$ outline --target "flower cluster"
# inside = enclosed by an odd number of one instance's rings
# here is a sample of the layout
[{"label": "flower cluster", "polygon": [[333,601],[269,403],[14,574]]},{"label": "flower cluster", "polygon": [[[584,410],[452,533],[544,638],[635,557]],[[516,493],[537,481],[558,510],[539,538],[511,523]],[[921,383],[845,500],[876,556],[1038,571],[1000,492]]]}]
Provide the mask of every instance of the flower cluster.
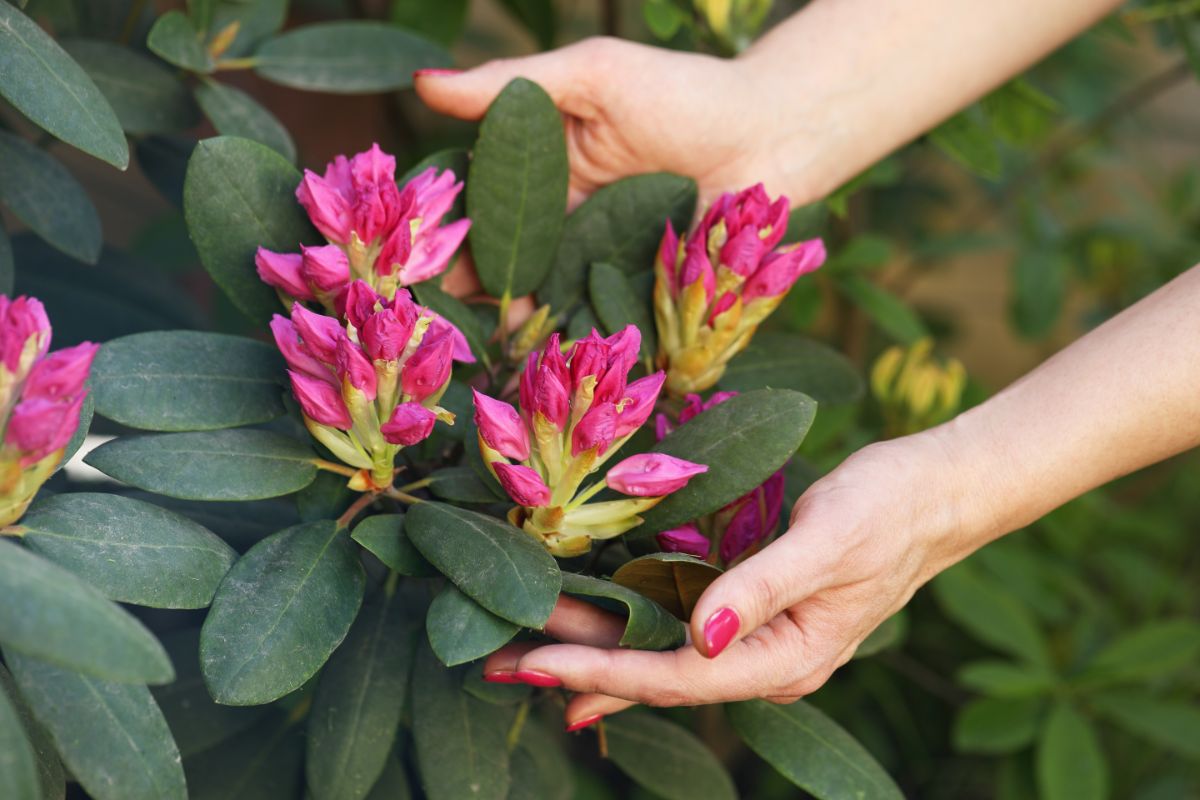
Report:
[{"label": "flower cluster", "polygon": [[471,225],[465,218],[443,226],[441,222],[463,187],[452,172],[429,168],[399,188],[395,181],[395,159],[375,146],[348,159],[340,155],[326,167],[323,177],[307,170],[295,196],[329,245],[302,248],[300,253],[278,253],[259,247],[255,263],[261,280],[277,289],[288,306],[296,300],[321,303],[330,314],[342,316],[345,294],[353,280],[363,280],[389,301],[401,287],[432,278],[445,270]]},{"label": "flower cluster", "polygon": [[881,405],[889,436],[899,436],[914,433],[944,422],[958,410],[967,379],[966,371],[961,362],[955,359],[939,362],[932,354],[934,342],[931,338],[923,338],[907,348],[893,346],[880,355],[872,368],[871,377],[872,392]]},{"label": "flower cluster", "polygon": [[363,281],[354,281],[345,293],[345,322],[310,311],[302,303],[293,304],[290,319],[277,314],[270,324],[276,343],[287,361],[292,386],[309,432],[335,456],[360,471],[351,480],[350,487],[360,491],[387,489],[392,484],[395,458],[401,447],[414,445],[429,436],[437,419],[453,424],[454,415],[437,405],[449,382],[457,332],[449,324],[415,304],[406,290],[398,289],[390,301]]},{"label": "flower cluster", "polygon": [[[780,469],[763,484],[717,511],[701,519],[661,533],[657,537],[660,548],[667,552],[681,552],[728,566],[754,550],[771,536],[778,526],[784,504],[784,473]],[[685,424],[702,412],[735,396],[736,392],[717,392],[706,402],[697,394],[689,394],[678,418],[678,425]],[[659,414],[656,419],[656,433],[659,441],[676,427],[665,414]],[[718,546],[713,553],[714,542]]]},{"label": "flower cluster", "polygon": [[48,354],[52,330],[42,304],[34,298],[0,296],[0,423],[4,432],[0,456],[0,525],[10,524],[22,515],[39,488],[60,463],[66,446],[78,428],[80,411],[87,393],[85,386],[98,345],[87,342]]},{"label": "flower cluster", "polygon": [[[633,325],[606,339],[594,331],[563,354],[558,334],[553,334],[540,352],[531,352],[519,383],[519,412],[508,403],[475,392],[475,417],[483,459],[508,494],[520,505],[508,514],[511,522],[540,540],[554,555],[573,556],[588,551],[592,540],[616,537],[642,522],[640,514],[687,484],[689,478],[707,471],[707,467],[663,454],[647,453],[631,456],[610,468],[604,478],[579,491],[587,477],[601,467],[650,418],[665,378],[662,371],[629,383],[628,374],[636,362],[642,334]],[[607,487],[632,499],[586,502]]]},{"label": "flower cluster", "polygon": [[729,360],[747,345],[758,325],[776,308],[799,277],[817,269],[825,259],[825,249],[819,238],[779,248],[786,230],[789,208],[786,197],[771,202],[761,184],[736,194],[725,193],[710,207],[697,230],[687,237],[678,237],[668,221],[655,265],[654,307],[659,339],[658,365],[667,371],[666,386],[670,393],[680,395],[707,390],[719,380]]}]

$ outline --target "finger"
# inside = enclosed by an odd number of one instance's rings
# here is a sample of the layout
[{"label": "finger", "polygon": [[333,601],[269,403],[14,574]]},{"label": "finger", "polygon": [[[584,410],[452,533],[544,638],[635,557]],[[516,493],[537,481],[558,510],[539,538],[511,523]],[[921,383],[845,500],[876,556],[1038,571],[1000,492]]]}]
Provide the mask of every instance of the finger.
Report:
[{"label": "finger", "polygon": [[625,630],[627,620],[623,617],[568,595],[561,595],[546,624],[545,630],[547,634],[563,642],[585,645],[600,648],[617,648]]},{"label": "finger", "polygon": [[637,704],[630,701],[601,694],[588,693],[574,695],[567,705],[564,712],[565,731],[570,732],[581,730],[595,724],[603,718],[627,709]]},{"label": "finger", "polygon": [[536,648],[545,645],[537,642],[520,642],[508,644],[489,655],[483,665],[483,679],[488,682],[499,683],[517,683],[521,682],[516,676],[517,666],[522,657]]}]

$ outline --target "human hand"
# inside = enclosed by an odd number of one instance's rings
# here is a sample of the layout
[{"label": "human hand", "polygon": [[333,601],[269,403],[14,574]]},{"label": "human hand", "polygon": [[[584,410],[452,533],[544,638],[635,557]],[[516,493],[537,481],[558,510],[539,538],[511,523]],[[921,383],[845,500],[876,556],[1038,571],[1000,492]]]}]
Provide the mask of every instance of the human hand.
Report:
[{"label": "human hand", "polygon": [[969,551],[953,502],[956,471],[935,431],[866,447],[810,488],[795,506],[788,531],[771,545],[719,577],[700,598],[691,617],[690,643],[673,652],[648,652],[616,648],[625,620],[575,599],[562,597],[546,629],[563,644],[515,643],[489,656],[484,670],[491,680],[520,681],[542,686],[562,686],[577,693],[564,712],[571,730],[638,703],[660,706],[694,705],[759,698],[786,704],[817,690],[853,653],[871,631],[905,604],[922,584]]}]

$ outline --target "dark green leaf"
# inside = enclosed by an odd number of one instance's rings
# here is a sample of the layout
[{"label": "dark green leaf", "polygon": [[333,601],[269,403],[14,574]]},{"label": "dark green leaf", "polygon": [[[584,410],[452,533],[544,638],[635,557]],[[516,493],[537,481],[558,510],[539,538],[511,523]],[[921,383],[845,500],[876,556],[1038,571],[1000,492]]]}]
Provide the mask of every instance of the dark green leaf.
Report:
[{"label": "dark green leaf", "polygon": [[863,393],[863,381],[855,365],[834,349],[814,340],[791,334],[775,332],[759,332],[748,348],[731,361],[721,379],[721,389],[742,392],[765,387],[791,389],[807,394],[820,404],[846,404],[858,401]]},{"label": "dark green leaf", "polygon": [[993,134],[967,110],[949,119],[929,134],[930,141],[953,159],[969,170],[985,178],[994,179],[999,177],[1001,169],[1000,155]]},{"label": "dark green leaf", "polygon": [[287,800],[300,797],[303,784],[303,761],[305,749],[304,729],[293,719],[272,709],[258,724],[213,748],[188,759],[185,764],[190,800]]},{"label": "dark green leaf", "polygon": [[650,305],[650,295],[638,293],[631,282],[622,271],[613,265],[601,262],[592,265],[589,275],[589,293],[591,304],[607,333],[612,334],[632,323],[642,332],[641,354],[642,358],[652,358],[657,351],[656,330]]},{"label": "dark green leaf", "polygon": [[499,500],[486,483],[481,480],[469,466],[446,467],[431,474],[430,490],[438,498],[452,502],[482,504],[495,503]]},{"label": "dark green leaf", "polygon": [[43,151],[16,136],[0,131],[0,202],[8,207],[17,218],[24,222],[39,236],[54,247],[75,258],[90,263],[96,263],[102,244],[100,221],[92,201],[77,181],[59,162]]},{"label": "dark green leaf", "polygon": [[[0,692],[6,695],[17,718],[16,722],[31,748],[34,761],[36,791],[31,797],[37,800],[64,800],[66,791],[66,780],[63,768],[51,736],[35,718],[32,711],[21,696],[13,677],[4,667],[0,665]],[[2,727],[8,731],[10,723],[6,722]],[[10,745],[6,744],[4,753],[8,753]],[[0,756],[0,761],[4,761],[5,756]],[[0,777],[0,785],[5,781]],[[23,799],[20,794],[17,798]]]},{"label": "dark green leaf", "polygon": [[993,755],[1013,753],[1025,748],[1034,741],[1044,713],[1044,700],[1036,697],[1017,698],[985,698],[974,700],[963,707],[956,717],[953,732],[953,741],[955,749],[960,752]]},{"label": "dark green leaf", "polygon": [[162,683],[172,680],[173,674],[169,659],[155,638],[140,622],[69,572],[11,542],[0,540],[0,595],[6,599],[0,606],[0,639],[8,653],[25,655],[109,680]]},{"label": "dark green leaf", "polygon": [[492,613],[518,625],[540,629],[545,623],[556,602],[561,585],[561,574],[555,561],[544,548],[525,533],[498,519],[440,503],[425,502],[412,507],[406,518],[406,530],[412,542],[424,556],[466,594]]},{"label": "dark green leaf", "polygon": [[417,659],[412,686],[413,730],[421,783],[429,800],[504,800],[510,782],[506,738],[510,713],[505,707],[489,704],[462,691],[459,671],[446,669],[428,648],[421,648]]},{"label": "dark green leaf", "polygon": [[705,590],[722,572],[719,568],[692,556],[680,553],[653,553],[629,561],[616,570],[612,577],[613,581],[650,599],[680,620],[689,620],[695,605]]},{"label": "dark green leaf", "polygon": [[648,712],[632,711],[605,719],[609,758],[624,772],[639,784],[668,800],[691,800],[702,797],[706,800],[720,800],[737,797],[733,782],[723,766],[706,746],[690,732],[675,724]]},{"label": "dark green leaf", "polygon": [[1171,700],[1161,699],[1141,690],[1127,690],[1119,692],[1110,692],[1090,697],[1093,706],[1104,716],[1131,733],[1187,757],[1200,759],[1200,711],[1194,703],[1181,699]]},{"label": "dark green leaf", "polygon": [[1023,78],[1018,77],[985,96],[980,102],[996,134],[1017,147],[1033,145],[1045,137],[1053,127],[1059,106],[1053,99],[1033,86]]},{"label": "dark green leaf", "polygon": [[105,682],[15,654],[6,646],[4,655],[23,696],[40,722],[46,727],[72,776],[97,800],[187,800],[188,795],[179,754],[163,715],[146,686]]},{"label": "dark green leaf", "polygon": [[690,226],[697,199],[697,188],[694,180],[667,173],[651,173],[622,179],[600,189],[579,206],[566,220],[552,270],[538,294],[540,302],[549,304],[558,312],[566,311],[582,299],[587,281],[587,271],[591,264],[601,262],[615,266],[627,274],[651,270],[668,219],[678,233],[684,231]]},{"label": "dark green leaf", "polygon": [[322,670],[308,723],[306,770],[308,788],[315,800],[359,800],[366,797],[385,767],[396,735],[408,690],[416,637],[411,623],[405,617],[401,598],[384,592],[366,603],[345,640]]},{"label": "dark green leaf", "polygon": [[11,243],[1,223],[0,226],[0,294],[12,295],[14,288],[14,261]]},{"label": "dark green leaf", "polygon": [[285,158],[264,145],[234,137],[219,137],[198,143],[189,162],[184,189],[184,209],[189,231],[204,266],[237,307],[256,322],[264,324],[282,308],[275,291],[258,278],[253,262],[258,246],[282,252],[294,252],[300,244],[316,242],[316,235],[293,194],[302,176]]},{"label": "dark green leaf", "polygon": [[194,97],[197,103],[219,134],[240,137],[258,142],[276,151],[290,162],[296,162],[296,149],[289,132],[273,114],[252,97],[239,89],[211,80],[196,85]]},{"label": "dark green leaf", "polygon": [[474,355],[486,364],[488,360],[486,348],[486,341],[478,320],[467,306],[459,300],[443,291],[430,280],[410,287],[418,302],[445,318],[459,329],[467,340]]},{"label": "dark green leaf", "polygon": [[468,0],[443,0],[437,3],[430,3],[425,0],[393,0],[391,4],[390,20],[397,25],[415,31],[444,46],[450,47],[459,37],[466,23]]},{"label": "dark green leaf", "polygon": [[179,11],[170,11],[157,19],[148,36],[146,43],[149,50],[173,65],[192,72],[203,73],[211,72],[213,68],[213,61],[203,44],[201,36],[187,15]]},{"label": "dark green leaf", "polygon": [[1027,338],[1041,338],[1048,334],[1060,317],[1065,299],[1070,266],[1064,255],[1057,252],[1024,248],[1017,258],[1011,272],[1013,282],[1011,312],[1017,331]]},{"label": "dark green leaf", "polygon": [[197,124],[199,116],[185,85],[174,73],[158,61],[128,48],[106,41],[80,39],[61,42],[63,47],[87,72],[111,105],[124,131],[133,135],[184,130]]},{"label": "dark green leaf", "polygon": [[802,442],[815,415],[816,403],[807,396],[790,390],[764,389],[740,395],[706,411],[666,436],[653,450],[711,467],[707,473],[692,478],[687,485],[644,514],[645,523],[634,531],[643,535],[667,530],[716,510],[760,485],[788,461]]},{"label": "dark green leaf", "polygon": [[254,0],[246,3],[220,2],[217,8],[212,30],[221,31],[235,21],[239,24],[237,35],[225,53],[226,57],[237,57],[246,55],[253,51],[264,39],[280,30],[286,19],[290,0]]},{"label": "dark green leaf", "polygon": [[567,328],[567,340],[574,340],[584,338],[594,329],[599,329],[600,324],[592,310],[589,306],[582,306],[571,316]]},{"label": "dark green leaf", "polygon": [[648,0],[642,4],[643,18],[652,34],[657,38],[663,41],[667,41],[673,38],[685,23],[689,22],[688,14],[670,0]]},{"label": "dark green leaf", "polygon": [[440,661],[451,667],[481,658],[492,653],[512,639],[521,628],[493,614],[457,589],[452,583],[447,583],[431,604],[427,615],[426,626],[430,645]]},{"label": "dark green leaf", "polygon": [[869,657],[885,650],[894,648],[900,645],[906,637],[909,625],[907,612],[902,609],[886,619],[859,645],[853,657],[854,659]]},{"label": "dark green leaf", "polygon": [[234,551],[212,532],[184,517],[151,504],[113,494],[69,493],[40,498],[21,522],[26,545],[43,556],[78,575],[114,600],[159,608],[201,608],[208,605],[220,581],[236,558]]},{"label": "dark green leaf", "polygon": [[314,480],[317,470],[313,463],[314,455],[307,445],[281,434],[253,429],[153,435],[116,439],[94,450],[85,458],[85,462],[115,479],[152,492],[182,499],[211,500],[255,500],[287,494],[303,488]]},{"label": "dark green leaf", "polygon": [[1006,653],[1016,656],[1036,665],[1049,666],[1051,661],[1044,638],[1031,614],[1014,596],[993,580],[983,575],[969,562],[955,566],[939,575],[932,583],[934,595],[945,614],[979,640]]},{"label": "dark green leaf", "polygon": [[812,705],[800,700],[787,706],[772,704],[761,699],[726,705],[728,716],[736,732],[751,749],[792,782],[819,798],[855,798],[859,800],[902,800],[903,796],[891,778],[866,749],[844,730]]},{"label": "dark green leaf", "polygon": [[[101,92],[79,65],[75,63],[45,31],[11,5],[0,3],[0,94],[34,123],[64,141],[120,169],[125,169],[129,161],[128,146],[116,115]],[[0,165],[11,158],[0,153]]]},{"label": "dark green leaf", "polygon": [[1200,656],[1200,623],[1189,619],[1176,619],[1153,622],[1126,632],[1099,652],[1088,665],[1081,679],[1088,683],[1094,682],[1101,683],[1142,680],[1168,674],[1193,665]]},{"label": "dark green leaf", "polygon": [[5,681],[0,687],[0,796],[12,800],[40,800],[42,793],[34,748],[27,736],[16,706],[7,693],[9,687]]},{"label": "dark green leaf", "polygon": [[988,660],[969,663],[960,670],[957,676],[959,682],[965,686],[990,696],[1000,698],[1016,698],[1046,694],[1054,688],[1058,681],[1057,676],[1043,667],[1024,663]]},{"label": "dark green leaf", "polygon": [[1106,761],[1092,725],[1067,703],[1059,703],[1053,709],[1042,731],[1037,747],[1036,764],[1039,797],[1043,800],[1102,800],[1108,796],[1108,771]]},{"label": "dark green leaf", "polygon": [[452,62],[448,53],[435,44],[394,26],[370,21],[341,21],[304,26],[268,39],[256,50],[255,59],[258,74],[272,81],[294,88],[345,94],[393,91],[411,86],[413,72],[419,69],[449,66]]},{"label": "dark green leaf", "polygon": [[494,297],[518,297],[536,290],[547,276],[562,230],[567,198],[568,166],[562,119],[551,98],[536,84],[518,77],[509,84],[492,103],[482,123],[473,154],[466,191],[468,214],[472,220],[470,243],[478,275],[486,291]]},{"label": "dark green leaf", "polygon": [[[522,729],[512,761],[513,780],[510,788],[515,789],[519,783],[527,783],[533,797],[539,800],[569,800],[576,797],[571,757],[564,750],[564,737],[557,731],[552,731],[536,717],[528,719]],[[525,756],[523,767],[518,765],[517,756]]]},{"label": "dark green leaf", "polygon": [[391,569],[403,575],[414,577],[425,577],[438,574],[435,568],[429,564],[408,538],[405,529],[404,514],[383,514],[369,517],[357,525],[353,531],[352,538],[378,558],[384,564]]},{"label": "dark green leaf", "polygon": [[928,335],[924,323],[914,310],[893,294],[859,275],[843,275],[838,278],[837,285],[848,298],[874,321],[885,335],[904,344],[910,344]]},{"label": "dark green leaf", "polygon": [[296,508],[301,521],[305,522],[326,519],[337,519],[360,494],[348,488],[346,476],[326,471],[319,471],[315,480],[295,495]]},{"label": "dark green leaf", "polygon": [[684,625],[661,606],[640,593],[632,590],[615,581],[607,581],[587,576],[564,572],[562,592],[580,596],[606,598],[627,607],[627,622],[625,630],[619,642],[620,646],[643,650],[671,650],[682,646],[686,640],[686,631]]},{"label": "dark green leaf", "polygon": [[387,759],[383,772],[368,796],[366,800],[410,800],[412,795],[407,775],[403,763],[394,755]]},{"label": "dark green leaf", "polygon": [[544,50],[552,48],[554,44],[556,25],[556,16],[553,0],[500,0],[502,6],[529,30],[533,35],[539,47]]},{"label": "dark green leaf", "polygon": [[320,668],[345,637],[359,610],[364,592],[364,574],[349,536],[332,521],[319,521],[288,528],[254,545],[231,569],[219,587],[202,630],[200,656],[206,682],[215,700],[228,705],[253,705],[270,702],[298,688]]},{"label": "dark green leaf", "polygon": [[286,413],[283,404],[283,362],[276,348],[254,340],[222,334],[190,331],[156,331],[124,337],[106,343],[98,353],[91,375],[98,413],[128,426],[159,431],[191,431],[227,428],[268,421]]}]

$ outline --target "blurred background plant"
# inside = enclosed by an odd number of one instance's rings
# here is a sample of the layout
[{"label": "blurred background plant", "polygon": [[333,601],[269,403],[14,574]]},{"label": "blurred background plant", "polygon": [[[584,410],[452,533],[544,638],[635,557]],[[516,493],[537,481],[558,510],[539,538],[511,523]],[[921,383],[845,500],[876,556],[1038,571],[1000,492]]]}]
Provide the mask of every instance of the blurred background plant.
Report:
[{"label": "blurred background plant", "polygon": [[[817,204],[793,212],[789,238],[824,236],[832,258],[813,281],[803,281],[721,383],[723,390],[764,383],[806,390],[822,402],[818,420],[788,472],[790,501],[808,481],[866,442],[933,424],[1000,387],[1072,339],[1200,260],[1200,172],[1193,157],[1197,129],[1200,2],[1164,0],[1128,4],[1078,40]],[[256,140],[309,167],[378,142],[410,166],[432,152],[471,144],[475,127],[432,116],[407,91],[414,66],[469,65],[602,33],[730,56],[802,3],[785,0],[209,0],[0,0],[0,290],[42,297],[55,324],[56,347],[170,327],[246,333],[251,328],[201,269],[181,216],[183,173],[195,141],[218,132]],[[1130,798],[1160,800],[1200,796],[1200,469],[1189,454],[1090,494],[946,572],[894,619],[813,699],[870,748],[910,796],[932,798]],[[210,731],[243,731],[262,720],[248,712],[238,722],[182,736],[189,777],[233,744],[250,758],[234,771],[251,785],[296,764],[283,736],[223,739]],[[732,768],[745,797],[795,797],[795,788],[732,739],[708,714],[679,713]],[[242,549],[306,509],[273,500],[250,512],[191,504],[186,510]],[[946,387],[930,405],[900,383],[902,368],[928,355],[934,341],[942,358],[931,366]],[[188,613],[138,612],[175,654],[193,647]],[[602,783],[580,773],[577,797],[651,796],[610,770]],[[170,721],[204,689],[187,675],[156,693]],[[77,108],[52,107],[38,80],[63,81],[80,100]],[[777,345],[797,331],[828,344],[782,350]],[[91,478],[70,468],[49,484],[64,490]],[[98,418],[92,433],[100,438],[122,432],[117,424]],[[862,389],[873,364],[877,383],[871,396]],[[494,308],[470,306],[494,325]]]}]

